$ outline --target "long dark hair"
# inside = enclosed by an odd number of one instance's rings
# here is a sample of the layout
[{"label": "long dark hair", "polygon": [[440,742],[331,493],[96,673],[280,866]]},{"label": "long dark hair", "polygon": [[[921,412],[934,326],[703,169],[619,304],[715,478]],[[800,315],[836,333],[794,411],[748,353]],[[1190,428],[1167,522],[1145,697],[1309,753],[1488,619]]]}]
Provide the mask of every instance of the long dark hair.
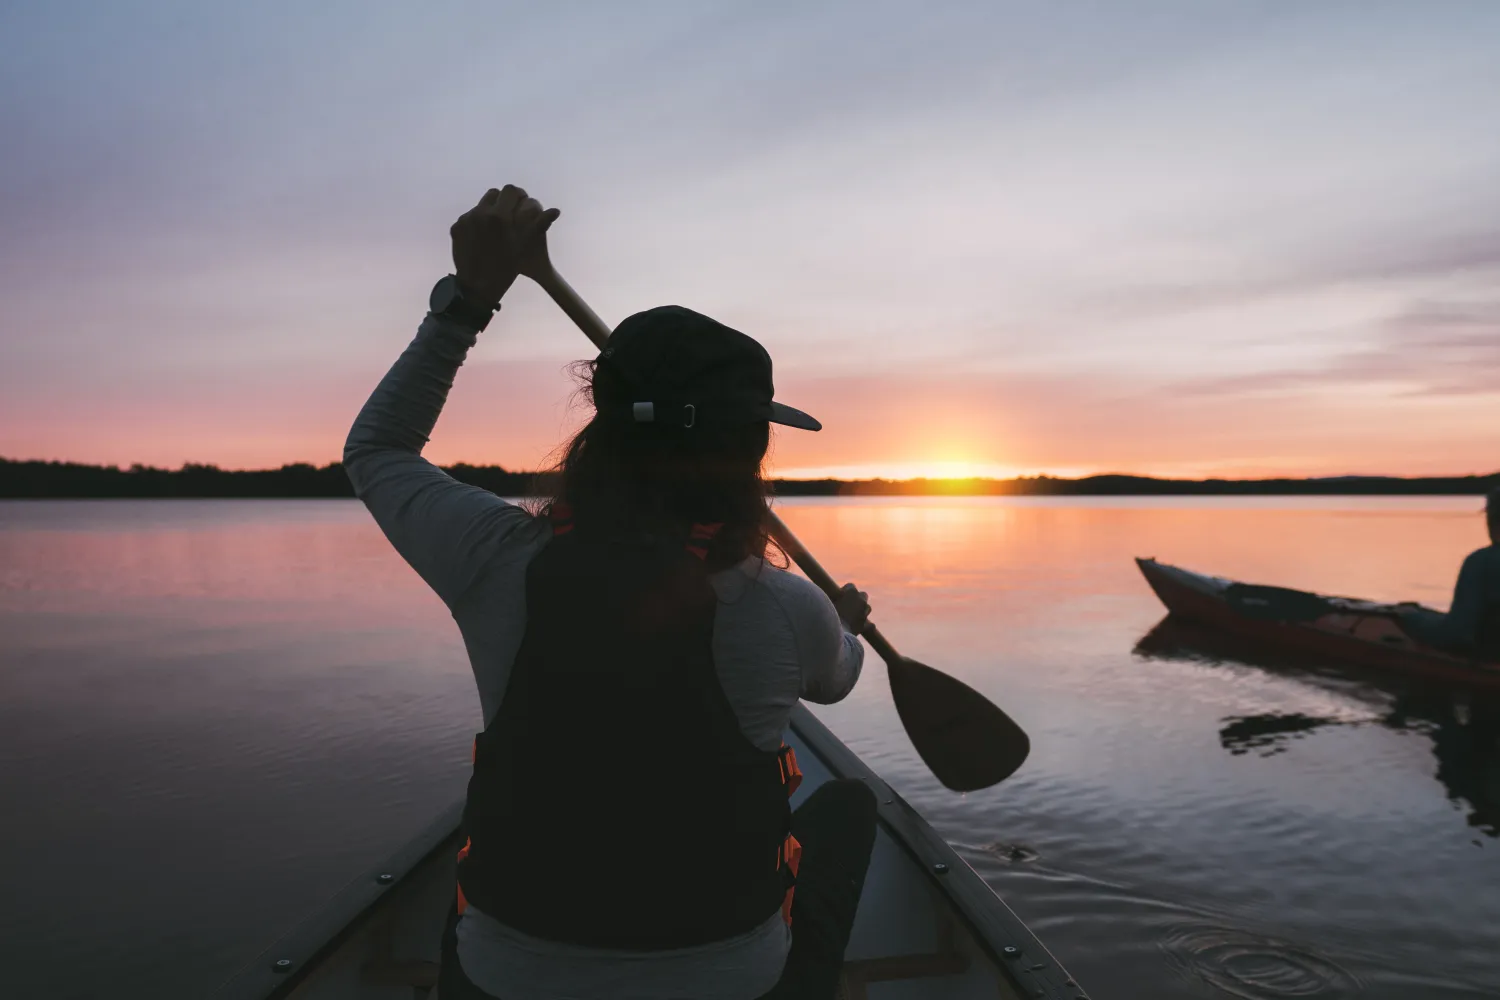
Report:
[{"label": "long dark hair", "polygon": [[693,523],[722,523],[722,527],[708,549],[707,564],[710,570],[724,569],[751,556],[764,557],[769,543],[766,512],[768,487],[761,470],[769,445],[769,424],[763,421],[746,424],[702,424],[689,428],[659,423],[638,423],[618,415],[629,410],[630,395],[623,381],[611,366],[585,360],[572,367],[583,397],[595,406],[595,415],[570,441],[558,466],[554,500],[542,510],[547,514],[558,504],[566,504],[577,527],[614,536],[648,534],[685,536]]}]

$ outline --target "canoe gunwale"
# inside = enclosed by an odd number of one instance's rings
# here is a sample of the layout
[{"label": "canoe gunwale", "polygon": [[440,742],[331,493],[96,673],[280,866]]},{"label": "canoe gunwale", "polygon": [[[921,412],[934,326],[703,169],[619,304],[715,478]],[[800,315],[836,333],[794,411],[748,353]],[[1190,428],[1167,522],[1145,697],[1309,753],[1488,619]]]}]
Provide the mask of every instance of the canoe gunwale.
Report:
[{"label": "canoe gunwale", "polygon": [[[214,1000],[276,1000],[292,993],[318,967],[319,961],[336,950],[381,910],[387,898],[415,870],[440,853],[456,852],[464,802],[460,799],[449,805],[431,822],[380,865],[370,868],[352,880],[325,904],[316,909],[212,993]],[[285,959],[292,964],[286,972],[276,971],[275,962]]]},{"label": "canoe gunwale", "polygon": [[1066,970],[981,876],[899,795],[800,702],[792,709],[791,729],[820,758],[836,778],[853,778],[863,781],[876,793],[878,821],[886,828],[895,842],[914,860],[932,885],[948,899],[955,913],[1020,995],[1048,1000],[1083,1000],[1085,993]]}]

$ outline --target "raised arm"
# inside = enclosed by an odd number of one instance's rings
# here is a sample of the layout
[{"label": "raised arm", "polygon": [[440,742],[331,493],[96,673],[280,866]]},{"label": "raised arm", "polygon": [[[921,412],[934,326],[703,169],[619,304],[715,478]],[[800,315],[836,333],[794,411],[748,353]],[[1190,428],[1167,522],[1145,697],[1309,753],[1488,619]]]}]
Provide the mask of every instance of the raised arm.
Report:
[{"label": "raised arm", "polygon": [[345,443],[344,463],[354,489],[396,549],[448,605],[454,604],[507,536],[530,522],[529,515],[484,490],[457,482],[421,455],[461,364],[503,296],[532,255],[545,256],[545,231],[559,213],[544,210],[521,189],[508,186],[504,191],[491,190],[451,228],[455,275],[439,283],[416,337],[384,377],[358,415]]}]

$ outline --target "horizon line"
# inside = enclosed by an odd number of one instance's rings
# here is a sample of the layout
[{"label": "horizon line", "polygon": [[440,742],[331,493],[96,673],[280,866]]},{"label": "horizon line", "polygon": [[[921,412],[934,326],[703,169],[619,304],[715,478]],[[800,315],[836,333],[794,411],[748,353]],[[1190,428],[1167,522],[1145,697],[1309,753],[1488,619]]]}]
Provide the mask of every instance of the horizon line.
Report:
[{"label": "horizon line", "polygon": [[[769,474],[765,478],[770,481],[796,483],[834,482],[839,483],[998,483],[1034,480],[1076,481],[1105,478],[1139,479],[1166,482],[1256,482],[1279,481],[1322,482],[1344,480],[1445,480],[1500,478],[1500,471],[1435,474],[1348,473],[1329,475],[1298,475],[1289,473],[1249,476],[1212,475],[1193,477],[1117,471],[1083,472],[1077,470],[1025,472],[1009,476],[974,475],[968,476],[872,476],[847,478],[831,475],[808,475],[811,470],[791,469],[803,475]],[[284,462],[281,466],[254,468],[227,468],[209,462],[185,462],[175,469],[138,463],[128,465],[80,462],[64,459],[17,459],[0,456],[0,465],[50,465],[114,471],[124,474],[143,472],[178,474],[191,470],[211,471],[226,474],[267,474],[297,468],[326,469],[343,465],[341,460],[319,464],[307,461]],[[556,470],[513,470],[496,463],[482,465],[461,461],[437,466],[444,469],[460,468],[495,471],[514,476],[545,476]]]}]

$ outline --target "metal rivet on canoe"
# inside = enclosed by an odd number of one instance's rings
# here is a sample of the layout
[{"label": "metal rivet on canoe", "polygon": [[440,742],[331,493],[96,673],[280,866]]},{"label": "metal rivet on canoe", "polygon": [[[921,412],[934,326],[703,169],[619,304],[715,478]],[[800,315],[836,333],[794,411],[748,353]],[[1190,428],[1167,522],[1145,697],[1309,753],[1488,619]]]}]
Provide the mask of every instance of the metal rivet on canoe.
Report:
[{"label": "metal rivet on canoe", "polygon": [[394,881],[394,875],[390,873],[381,873],[376,878],[377,882],[384,884],[388,884]]},{"label": "metal rivet on canoe", "polygon": [[947,874],[949,870],[949,866],[945,863],[939,862],[932,865],[933,869],[937,874],[942,875]]},{"label": "metal rivet on canoe", "polygon": [[1014,960],[1020,957],[1020,949],[1014,946],[1004,946],[1002,949],[1002,954],[1005,958]]},{"label": "metal rivet on canoe", "polygon": [[280,973],[285,973],[291,970],[293,962],[289,959],[283,958],[275,961],[272,965],[273,972]]}]

